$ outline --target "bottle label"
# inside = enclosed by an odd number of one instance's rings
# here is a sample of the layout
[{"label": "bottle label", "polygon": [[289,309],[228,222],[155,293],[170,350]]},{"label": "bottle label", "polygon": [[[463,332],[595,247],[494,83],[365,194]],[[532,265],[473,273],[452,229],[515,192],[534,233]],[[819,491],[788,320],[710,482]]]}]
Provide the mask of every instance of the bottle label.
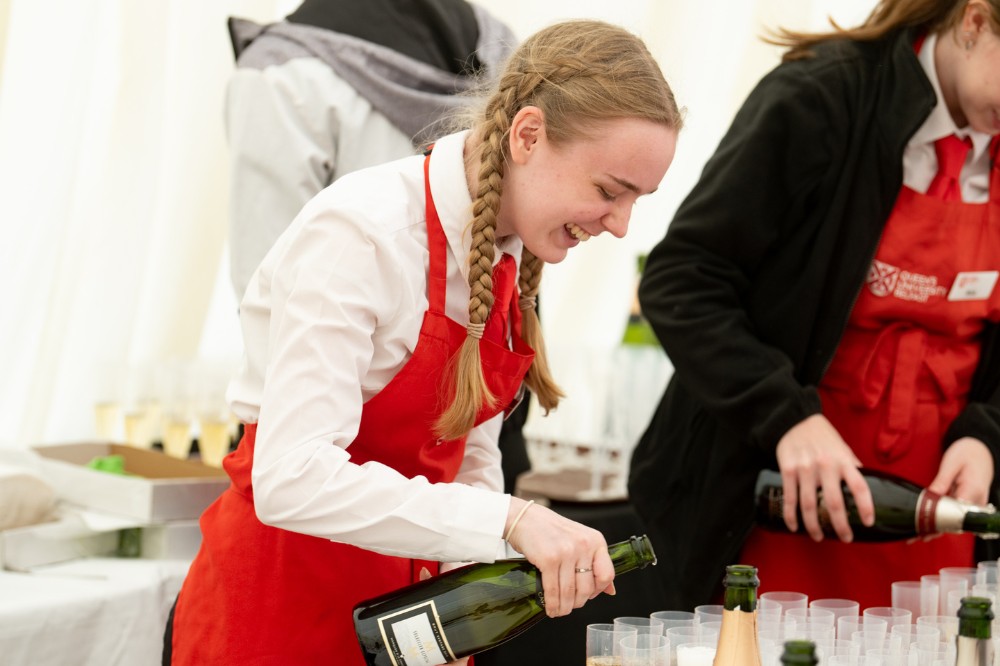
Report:
[{"label": "bottle label", "polygon": [[434,601],[429,600],[420,604],[403,609],[379,618],[378,622],[384,643],[394,666],[436,666],[456,659],[445,637]]}]

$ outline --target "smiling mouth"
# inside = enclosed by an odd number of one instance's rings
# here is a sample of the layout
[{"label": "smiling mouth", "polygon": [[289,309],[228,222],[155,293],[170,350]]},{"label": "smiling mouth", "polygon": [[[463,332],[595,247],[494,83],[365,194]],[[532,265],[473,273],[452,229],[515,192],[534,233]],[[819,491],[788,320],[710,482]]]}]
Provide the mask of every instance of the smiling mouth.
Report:
[{"label": "smiling mouth", "polygon": [[564,226],[571,235],[581,241],[586,241],[591,238],[591,235],[583,229],[574,223],[569,223]]}]

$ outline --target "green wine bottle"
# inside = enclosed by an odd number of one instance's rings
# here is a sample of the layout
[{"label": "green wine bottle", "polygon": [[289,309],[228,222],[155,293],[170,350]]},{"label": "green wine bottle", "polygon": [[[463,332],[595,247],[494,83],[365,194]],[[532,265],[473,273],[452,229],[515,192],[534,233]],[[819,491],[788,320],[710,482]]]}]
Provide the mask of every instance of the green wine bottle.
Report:
[{"label": "green wine bottle", "polygon": [[[368,666],[432,666],[445,663],[489,649],[525,631],[545,617],[541,578],[536,567],[524,559],[509,559],[487,564],[470,565],[360,603],[353,610],[354,623],[361,650]],[[609,553],[617,575],[657,562],[648,538],[644,534],[609,546]]]},{"label": "green wine bottle", "polygon": [[956,637],[956,666],[993,666],[993,647],[991,637],[991,625],[994,615],[991,609],[991,602],[987,597],[970,597],[961,598],[958,614],[959,622],[958,633]]},{"label": "green wine bottle", "polygon": [[757,637],[757,589],[760,584],[756,568],[748,565],[727,565],[723,583],[724,589],[722,622],[713,666],[760,666],[761,663]]},{"label": "green wine bottle", "polygon": [[[980,506],[937,494],[888,473],[865,469],[860,469],[870,489],[875,509],[875,524],[869,527],[862,524],[854,499],[846,485],[842,486],[849,521],[855,541],[876,542],[908,539],[920,535],[943,533],[973,532],[984,538],[996,538],[1000,533],[1000,515],[992,505]],[[783,486],[780,474],[772,470],[764,470],[759,474],[755,490],[757,523],[764,527],[780,531],[787,531],[782,514],[783,500]],[[819,489],[818,494],[820,523],[825,533],[831,536],[835,535]]]},{"label": "green wine bottle", "polygon": [[814,642],[807,640],[791,640],[784,643],[784,649],[780,659],[783,666],[816,666],[818,662],[818,658],[815,651],[815,646]]},{"label": "green wine bottle", "polygon": [[638,285],[645,267],[646,255],[640,255],[637,259],[637,270],[630,310],[622,340],[622,345],[650,346],[659,348],[660,344],[651,326],[642,313],[638,296]]}]

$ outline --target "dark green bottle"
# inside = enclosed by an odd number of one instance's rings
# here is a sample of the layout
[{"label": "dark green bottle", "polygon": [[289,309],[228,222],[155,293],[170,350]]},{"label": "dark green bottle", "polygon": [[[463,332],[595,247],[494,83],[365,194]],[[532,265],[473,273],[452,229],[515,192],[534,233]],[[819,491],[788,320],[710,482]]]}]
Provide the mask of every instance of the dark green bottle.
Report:
[{"label": "dark green bottle", "polygon": [[806,640],[791,640],[784,643],[784,649],[780,659],[783,666],[815,666],[818,662],[818,658],[815,651],[815,646],[814,642]]},{"label": "dark green bottle", "polygon": [[[854,499],[846,485],[842,486],[849,522],[856,542],[878,542],[908,539],[920,535],[943,533],[973,532],[984,538],[996,538],[1000,532],[1000,514],[991,506],[974,505],[946,496],[939,495],[888,473],[861,468],[862,475],[870,488],[875,508],[875,524],[869,527],[862,524]],[[762,527],[787,532],[782,513],[783,499],[783,486],[780,473],[772,470],[765,470],[759,473],[755,492],[757,521]],[[827,535],[835,536],[819,491],[819,522]]]},{"label": "dark green bottle", "polygon": [[660,343],[649,323],[643,315],[638,298],[638,287],[644,268],[646,260],[646,255],[640,255],[637,259],[637,271],[635,281],[635,288],[633,292],[629,315],[622,340],[622,345],[630,345],[660,347]]},{"label": "dark green bottle", "polygon": [[991,609],[991,600],[981,597],[965,597],[961,599],[958,613],[959,623],[958,634],[956,638],[956,666],[993,666],[993,649],[991,637],[991,625],[994,615]]},{"label": "dark green bottle", "polygon": [[761,666],[757,635],[756,613],[757,609],[757,590],[760,583],[755,566],[739,564],[727,566],[723,582],[724,590],[722,622],[713,666]]},{"label": "dark green bottle", "polygon": [[[358,604],[353,613],[355,628],[366,663],[370,666],[429,666],[445,663],[489,649],[523,632],[545,617],[541,578],[537,568],[524,559],[512,559],[464,567]],[[656,558],[648,538],[644,535],[608,546],[617,575],[656,563]]]}]

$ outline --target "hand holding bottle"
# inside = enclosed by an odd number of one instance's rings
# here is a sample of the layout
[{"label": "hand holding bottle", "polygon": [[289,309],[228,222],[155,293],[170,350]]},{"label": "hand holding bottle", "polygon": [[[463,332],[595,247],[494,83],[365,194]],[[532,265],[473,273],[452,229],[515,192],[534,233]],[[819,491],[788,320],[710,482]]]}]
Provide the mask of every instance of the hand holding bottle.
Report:
[{"label": "hand holding bottle", "polygon": [[575,608],[579,608],[602,592],[615,594],[613,582],[615,572],[604,536],[598,531],[568,519],[543,506],[533,505],[521,514],[527,502],[518,498],[512,498],[505,530],[506,540],[541,572],[546,614],[550,617],[564,616]]},{"label": "hand holding bottle", "polygon": [[937,475],[927,489],[938,494],[951,496],[970,503],[982,505],[988,502],[989,491],[993,478],[994,462],[987,446],[980,440],[968,436],[957,440],[945,450]]},{"label": "hand holding bottle", "polygon": [[868,526],[874,524],[875,512],[870,490],[858,469],[861,463],[830,422],[821,414],[815,414],[792,427],[780,440],[775,450],[784,488],[783,517],[790,531],[798,531],[796,509],[800,509],[805,529],[816,542],[824,539],[818,513],[817,487],[822,490],[823,502],[829,513],[830,522],[841,541],[849,542],[853,539],[841,486],[843,481],[854,496],[862,523]]}]

